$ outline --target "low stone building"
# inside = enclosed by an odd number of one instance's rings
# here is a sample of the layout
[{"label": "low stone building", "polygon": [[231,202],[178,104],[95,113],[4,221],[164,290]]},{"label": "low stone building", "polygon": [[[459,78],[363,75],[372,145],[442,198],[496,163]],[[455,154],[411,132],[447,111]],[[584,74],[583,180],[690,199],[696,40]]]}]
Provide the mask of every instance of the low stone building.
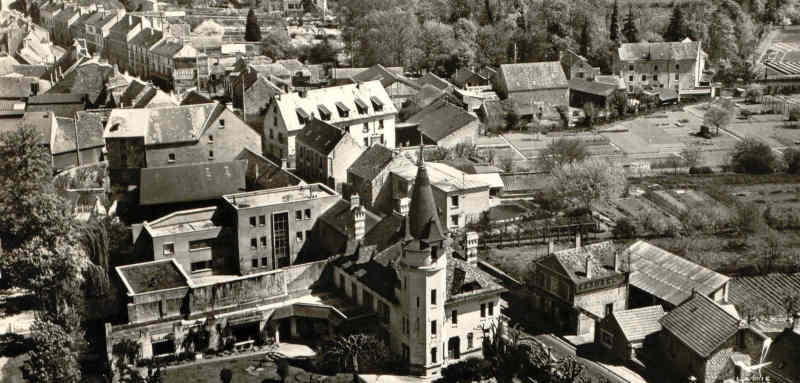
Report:
[{"label": "low stone building", "polygon": [[626,362],[631,361],[637,361],[646,339],[660,332],[662,327],[659,321],[665,314],[661,306],[656,305],[642,308],[614,311],[596,324],[595,343],[600,345],[613,354],[614,357]]}]

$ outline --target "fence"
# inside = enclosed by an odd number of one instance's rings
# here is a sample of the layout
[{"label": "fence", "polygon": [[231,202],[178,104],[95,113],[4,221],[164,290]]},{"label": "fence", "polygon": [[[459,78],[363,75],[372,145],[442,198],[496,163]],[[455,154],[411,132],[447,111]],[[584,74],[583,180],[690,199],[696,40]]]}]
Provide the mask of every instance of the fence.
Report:
[{"label": "fence", "polygon": [[479,241],[479,246],[485,248],[491,246],[512,247],[546,243],[552,240],[560,240],[572,238],[577,234],[580,234],[588,240],[596,238],[598,230],[598,224],[589,216],[574,217],[555,219],[550,219],[530,221],[517,224],[522,230],[518,229],[513,232],[508,232],[507,228],[508,224],[504,225],[504,229],[498,235],[482,235]]}]

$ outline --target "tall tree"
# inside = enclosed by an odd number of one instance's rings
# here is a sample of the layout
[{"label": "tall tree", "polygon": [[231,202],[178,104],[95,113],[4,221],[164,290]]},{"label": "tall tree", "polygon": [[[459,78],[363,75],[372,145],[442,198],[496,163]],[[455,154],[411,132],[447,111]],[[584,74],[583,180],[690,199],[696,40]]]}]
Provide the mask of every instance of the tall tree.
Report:
[{"label": "tall tree", "polygon": [[636,26],[631,4],[629,7],[629,12],[625,20],[623,27],[622,32],[624,36],[629,43],[635,43],[639,41],[639,36],[638,30]]},{"label": "tall tree", "polygon": [[24,362],[22,369],[23,377],[30,382],[45,382],[78,383],[82,380],[79,365],[75,353],[70,351],[71,347],[70,334],[57,324],[37,319],[33,323],[31,328],[32,340],[32,348],[29,352],[30,358]]},{"label": "tall tree", "polygon": [[591,203],[597,200],[618,197],[627,186],[627,182],[624,172],[619,168],[612,166],[606,161],[595,159],[589,159],[582,162],[567,164],[555,169],[551,172],[552,180],[549,188],[551,192],[563,198],[577,200],[584,208],[591,208]]},{"label": "tall tree", "polygon": [[713,12],[708,28],[709,52],[709,59],[717,63],[721,60],[729,60],[736,57],[737,49],[736,42],[737,40],[733,21],[723,9],[719,8]]},{"label": "tall tree", "polygon": [[618,4],[617,0],[615,0],[612,11],[610,28],[609,33],[609,37],[611,41],[615,42],[619,42],[620,33],[619,18],[619,13]]},{"label": "tall tree", "polygon": [[328,343],[323,349],[321,360],[326,364],[336,368],[340,371],[349,371],[353,372],[354,381],[357,381],[357,374],[368,365],[379,364],[385,361],[388,355],[388,351],[384,343],[377,338],[371,335],[361,334],[354,334],[346,336],[338,336]]},{"label": "tall tree", "polygon": [[667,29],[664,34],[664,40],[670,42],[678,41],[685,37],[685,32],[686,28],[684,22],[683,14],[681,8],[677,3],[673,3],[673,8],[671,17]]},{"label": "tall tree", "polygon": [[572,139],[565,137],[561,137],[549,143],[540,154],[539,161],[540,167],[547,172],[565,165],[584,161],[589,155],[586,147],[580,139]]},{"label": "tall tree", "polygon": [[258,42],[262,40],[261,32],[258,20],[253,8],[251,8],[248,13],[246,21],[245,40],[251,42]]},{"label": "tall tree", "polygon": [[592,41],[591,34],[591,22],[589,18],[585,16],[578,42],[580,46],[580,54],[585,57],[588,57],[591,50]]}]

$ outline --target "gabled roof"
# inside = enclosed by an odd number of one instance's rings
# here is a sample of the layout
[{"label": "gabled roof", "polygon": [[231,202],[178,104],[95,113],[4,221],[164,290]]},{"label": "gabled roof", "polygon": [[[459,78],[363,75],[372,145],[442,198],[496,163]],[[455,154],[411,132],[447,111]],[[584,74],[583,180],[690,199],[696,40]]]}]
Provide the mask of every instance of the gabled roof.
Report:
[{"label": "gabled roof", "polygon": [[304,184],[305,182],[290,172],[261,155],[251,151],[250,149],[244,148],[240,154],[236,156],[235,160],[247,160],[246,181],[246,186],[248,191],[256,190],[271,189]]},{"label": "gabled roof", "polygon": [[[280,95],[275,102],[289,132],[297,131],[303,128],[298,118],[298,109],[303,110],[306,114],[318,116],[317,111],[319,105],[324,105],[329,110],[333,112],[329,123],[333,124],[368,117],[395,115],[397,111],[385,90],[377,80],[358,84],[348,84],[339,86],[308,90],[304,96],[294,92]],[[345,105],[350,111],[348,116],[344,117],[337,113],[337,102]],[[356,105],[356,99],[362,100],[367,106],[366,114],[360,114]],[[383,105],[381,111],[376,111],[370,101],[373,97],[377,98]]]},{"label": "gabled roof", "polygon": [[607,97],[614,93],[617,89],[616,85],[607,84],[602,82],[592,81],[576,78],[574,78],[569,81],[569,85],[570,91],[575,91],[600,96]]},{"label": "gabled roof", "polygon": [[81,149],[104,146],[103,134],[104,126],[103,122],[108,117],[109,111],[104,110],[102,111],[82,111],[76,112],[76,125],[78,133],[78,139]]},{"label": "gabled roof", "polygon": [[112,66],[106,63],[101,63],[93,60],[84,63],[68,73],[65,77],[53,85],[45,94],[60,93],[87,94],[89,102],[94,105],[99,106],[104,105],[108,97],[106,86],[106,81],[113,75],[114,71]]},{"label": "gabled roof", "polygon": [[504,64],[499,67],[508,92],[543,89],[568,88],[568,83],[567,78],[559,61],[553,61],[549,62],[541,62],[510,64]]},{"label": "gabled roof", "polygon": [[114,24],[110,29],[109,36],[114,35],[121,37],[125,36],[132,29],[140,23],[141,23],[141,19],[139,16],[127,15],[123,15],[119,17],[119,21]]},{"label": "gabled roof", "polygon": [[57,122],[55,128],[52,133],[50,145],[51,154],[58,154],[76,151],[76,127],[74,119],[70,118],[56,117]]},{"label": "gabled roof", "polygon": [[347,172],[357,175],[364,180],[371,180],[379,173],[391,162],[394,157],[394,152],[384,146],[379,144],[375,144],[366,149],[351,165]]},{"label": "gabled roof", "polygon": [[677,338],[689,348],[703,358],[707,358],[724,343],[739,331],[740,320],[702,293],[695,293],[685,302],[671,311],[660,320],[664,329]]},{"label": "gabled roof", "polygon": [[305,75],[309,75],[310,72],[303,63],[296,59],[284,59],[280,60],[276,60],[275,63],[281,65],[288,70],[293,77],[297,72],[301,72]]},{"label": "gabled roof", "polygon": [[212,103],[213,101],[209,98],[201,94],[195,90],[192,90],[185,94],[183,99],[179,105],[192,105]]},{"label": "gabled roof", "polygon": [[[213,200],[225,195],[245,191],[246,187],[245,176],[247,161],[232,161],[230,162],[213,162],[161,167],[142,168],[140,178],[140,194],[139,201],[140,205],[148,205],[183,202]],[[174,182],[179,178],[180,182]]]},{"label": "gabled roof", "polygon": [[224,106],[217,103],[143,109],[114,109],[109,117],[104,133],[104,138],[129,137],[144,137],[145,145],[165,144],[197,141],[209,125],[218,118],[224,110]]},{"label": "gabled roof", "polygon": [[303,130],[296,135],[296,140],[318,152],[324,154],[329,154],[347,134],[345,131],[324,121],[317,119],[313,119],[308,122]]},{"label": "gabled roof", "polygon": [[702,294],[710,295],[728,282],[729,278],[723,275],[687,260],[643,241],[637,241],[626,250],[630,265],[630,285],[673,305],[676,306],[685,300],[691,297],[693,289]]},{"label": "gabled roof", "polygon": [[435,142],[443,139],[463,128],[473,123],[478,121],[477,116],[467,111],[444,100],[440,100],[432,104],[410,117],[407,121],[408,123],[417,124],[420,132],[427,137]]},{"label": "gabled roof", "polygon": [[[575,248],[571,248],[555,252],[536,261],[550,268],[563,274],[569,278],[575,283],[578,283],[593,279],[605,277],[621,273],[621,271],[614,270],[614,254],[618,251],[612,241],[606,241]],[[591,270],[592,278],[587,278],[586,268],[588,259],[588,265]]]},{"label": "gabled roof", "polygon": [[163,34],[161,31],[155,30],[151,28],[144,28],[138,33],[129,41],[129,45],[140,46],[146,49],[150,49],[163,38]]},{"label": "gabled roof", "polygon": [[[326,210],[319,218],[324,222],[328,224],[330,228],[349,238],[354,236],[355,231],[354,224],[355,220],[354,215],[355,210],[349,201],[338,200],[335,204]],[[371,211],[363,208],[365,216],[365,232],[370,231],[382,218]]]},{"label": "gabled roof", "polygon": [[16,66],[20,65],[19,61],[13,57],[8,55],[2,55],[0,58],[0,75],[5,75],[18,72],[15,69]]},{"label": "gabled roof", "polygon": [[424,84],[420,89],[414,96],[412,99],[415,105],[420,108],[424,108],[443,97],[447,94],[445,91],[438,88],[433,85],[429,84]]},{"label": "gabled roof", "polygon": [[180,40],[174,39],[165,39],[151,49],[154,55],[171,58],[178,54],[182,49],[184,45]]},{"label": "gabled roof", "polygon": [[441,90],[446,90],[450,89],[454,87],[451,83],[444,79],[428,71],[419,81],[421,87],[425,85],[431,85]]},{"label": "gabled roof", "polygon": [[480,81],[484,81],[488,83],[489,79],[469,69],[465,68],[460,68],[453,76],[453,82],[456,86],[462,87],[470,80],[477,77]]},{"label": "gabled roof", "polygon": [[145,221],[142,228],[149,233],[152,238],[169,235],[188,233],[217,229],[222,228],[214,222],[217,212],[217,207],[206,207],[202,208],[177,211],[151,221]]},{"label": "gabled roof", "polygon": [[130,108],[163,107],[172,106],[176,106],[176,102],[166,93],[154,86],[144,83],[137,79],[133,79],[120,97],[119,103],[121,107]]},{"label": "gabled roof", "polygon": [[618,50],[619,59],[623,61],[652,60],[692,60],[697,58],[701,45],[699,41],[688,41],[684,42],[663,42],[627,43],[621,44]]},{"label": "gabled roof", "polygon": [[643,340],[648,335],[661,331],[662,326],[659,321],[665,314],[661,305],[655,305],[627,310],[613,311],[612,316],[619,326],[627,341],[631,342]]},{"label": "gabled roof", "polygon": [[354,82],[363,82],[376,80],[381,82],[381,83],[385,88],[393,84],[396,80],[397,74],[387,69],[380,64],[376,64],[369,68],[356,74],[351,77]]}]

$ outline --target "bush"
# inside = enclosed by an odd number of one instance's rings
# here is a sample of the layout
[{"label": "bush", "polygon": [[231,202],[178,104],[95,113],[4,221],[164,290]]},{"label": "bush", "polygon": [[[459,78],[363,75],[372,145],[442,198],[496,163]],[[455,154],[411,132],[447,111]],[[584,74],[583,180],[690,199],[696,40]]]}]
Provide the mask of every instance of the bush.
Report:
[{"label": "bush", "polygon": [[701,166],[699,167],[692,167],[689,169],[689,173],[692,174],[713,174],[713,171],[710,167],[706,166]]},{"label": "bush", "polygon": [[758,140],[750,138],[747,138],[737,143],[731,156],[731,165],[734,171],[742,173],[763,174],[767,174],[777,171],[780,167],[780,163],[771,148],[766,144]]},{"label": "bush", "polygon": [[488,360],[473,357],[448,366],[442,370],[442,378],[436,381],[443,383],[466,383],[473,382],[477,380],[492,377],[491,364]]},{"label": "bush", "polygon": [[795,149],[793,148],[789,148],[784,152],[783,156],[786,163],[787,169],[786,168],[787,173],[794,174],[800,174],[800,150]]},{"label": "bush", "polygon": [[792,108],[789,112],[788,121],[793,121],[791,122],[800,121],[800,108]]},{"label": "bush", "polygon": [[627,218],[622,218],[616,222],[616,226],[613,228],[612,233],[615,238],[632,238],[636,236],[636,226]]}]

